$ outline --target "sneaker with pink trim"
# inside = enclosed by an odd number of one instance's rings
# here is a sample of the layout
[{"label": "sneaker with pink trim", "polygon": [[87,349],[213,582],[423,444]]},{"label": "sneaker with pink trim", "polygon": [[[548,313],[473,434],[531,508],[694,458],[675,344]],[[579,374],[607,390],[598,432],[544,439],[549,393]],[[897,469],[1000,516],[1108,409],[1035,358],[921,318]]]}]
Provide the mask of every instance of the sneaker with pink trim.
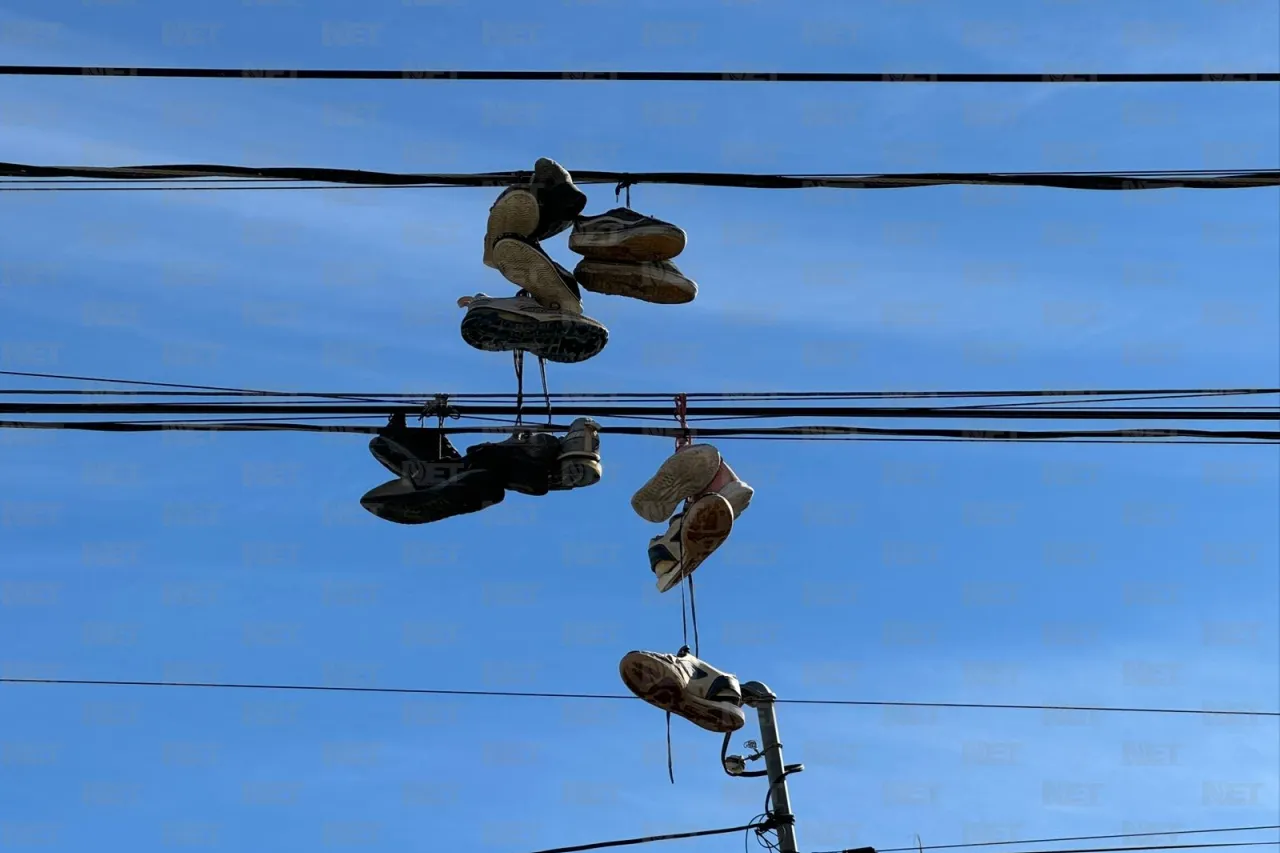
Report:
[{"label": "sneaker with pink trim", "polygon": [[690,444],[682,447],[666,460],[652,478],[642,486],[632,497],[631,504],[636,513],[645,520],[655,523],[666,522],[685,499],[706,493],[722,464],[720,453],[714,446],[707,444]]},{"label": "sneaker with pink trim", "polygon": [[733,515],[736,520],[748,506],[754,494],[754,490],[737,476],[727,463],[722,460],[715,477],[706,489],[707,492],[719,494],[727,500],[733,509]]}]

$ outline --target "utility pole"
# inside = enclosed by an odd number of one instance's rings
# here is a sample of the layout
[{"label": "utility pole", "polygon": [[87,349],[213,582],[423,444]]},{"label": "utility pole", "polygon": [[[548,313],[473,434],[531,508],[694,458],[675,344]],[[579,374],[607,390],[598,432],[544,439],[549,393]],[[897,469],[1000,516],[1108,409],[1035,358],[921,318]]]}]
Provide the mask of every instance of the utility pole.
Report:
[{"label": "utility pole", "polygon": [[771,816],[780,822],[777,828],[779,843],[779,853],[799,853],[790,801],[785,776],[791,772],[798,772],[803,769],[803,765],[785,766],[774,709],[776,696],[769,688],[760,682],[753,681],[742,685],[743,702],[757,711],[762,742],[760,752],[765,760],[770,789]]}]

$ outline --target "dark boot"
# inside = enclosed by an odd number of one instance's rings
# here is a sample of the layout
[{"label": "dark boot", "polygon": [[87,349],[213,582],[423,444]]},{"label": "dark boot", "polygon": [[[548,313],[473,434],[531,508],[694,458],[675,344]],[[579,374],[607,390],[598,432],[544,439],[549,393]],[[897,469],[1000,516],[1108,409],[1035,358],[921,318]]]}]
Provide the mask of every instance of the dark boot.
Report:
[{"label": "dark boot", "polygon": [[551,489],[553,473],[558,474],[562,450],[560,439],[549,433],[519,432],[505,441],[475,445],[467,449],[465,460],[468,469],[485,469],[499,476],[507,489],[524,494],[539,496],[547,494]]}]

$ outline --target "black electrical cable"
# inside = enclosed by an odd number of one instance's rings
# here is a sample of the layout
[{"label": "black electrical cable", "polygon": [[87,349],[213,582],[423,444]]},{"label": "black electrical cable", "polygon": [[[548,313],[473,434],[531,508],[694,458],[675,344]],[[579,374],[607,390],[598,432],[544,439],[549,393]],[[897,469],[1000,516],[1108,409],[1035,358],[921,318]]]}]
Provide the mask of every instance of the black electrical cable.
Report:
[{"label": "black electrical cable", "polygon": [[[1058,442],[1081,439],[1086,443],[1169,444],[1272,444],[1280,441],[1280,431],[1233,431],[1177,429],[1018,431],[1006,430],[919,429],[824,426],[716,429],[684,429],[672,427],[600,426],[601,434],[628,435],[673,438],[684,435],[707,438],[775,440],[913,440],[936,439],[975,442],[1012,442],[1021,441]],[[54,422],[0,421],[0,428],[134,433],[168,431],[283,432],[377,434],[383,427],[292,423],[244,422],[203,423],[178,421],[168,422]],[[505,432],[505,427],[458,427],[441,430],[445,435]],[[568,430],[563,424],[538,427],[551,432]],[[1194,439],[1190,441],[1170,440],[1178,438]]]},{"label": "black electrical cable", "polygon": [[583,851],[612,847],[636,845],[656,842],[735,833],[752,830],[767,824],[753,822],[749,824],[737,827],[707,830],[651,836],[615,841],[604,842],[534,851],[534,853],[576,853]]},{"label": "black electrical cable", "polygon": [[[1223,396],[1280,394],[1280,388],[1159,389],[1079,389],[900,391],[798,391],[776,392],[683,392],[688,400],[760,399],[899,399],[922,398],[1094,397],[1148,395]],[[332,392],[272,391],[230,387],[24,371],[0,370],[0,375],[59,380],[65,380],[184,389],[214,396],[221,392],[229,395],[303,397],[370,397],[382,399],[432,399],[440,392]],[[569,392],[551,394],[552,399],[654,399],[668,401],[673,400],[677,392]],[[33,393],[92,394],[97,393],[166,395],[171,392],[129,391],[102,391],[83,389],[31,391]],[[448,393],[449,399],[514,399],[515,395],[509,392],[494,393]],[[0,391],[0,393],[25,393],[20,391]],[[191,396],[205,396],[194,392]]]},{"label": "black electrical cable", "polygon": [[[1109,408],[996,409],[966,406],[947,407],[925,406],[794,406],[727,405],[711,407],[689,407],[689,417],[807,418],[812,417],[921,419],[1016,420],[1035,419],[1060,420],[1151,420],[1280,421],[1280,411],[1237,410]],[[385,416],[401,412],[407,416],[420,414],[423,407],[377,400],[357,403],[265,403],[227,402],[201,403],[105,402],[0,402],[0,413],[30,415],[75,415],[120,414],[147,416],[162,415],[208,415],[231,414],[354,415]],[[673,417],[670,407],[626,405],[590,405],[559,402],[560,413],[597,418]],[[460,416],[515,416],[516,406],[484,404],[454,405]],[[525,407],[525,414],[551,415],[547,408]]]},{"label": "black electrical cable", "polygon": [[[1272,187],[1280,185],[1280,168],[1249,170],[1171,170],[1160,172],[974,172],[819,174],[808,175],[764,173],[573,171],[575,183],[624,185],[657,184],[750,189],[836,189],[865,190],[958,185],[977,185],[1109,191],[1130,191],[1164,189],[1216,189]],[[528,181],[531,173],[520,171],[472,173],[408,173],[316,167],[253,167],[218,164],[166,164],[131,166],[42,166],[0,162],[0,176],[30,179],[145,182],[202,181],[194,185],[131,187],[137,189],[204,191],[224,189],[286,189],[295,182],[388,188],[502,187]],[[18,186],[0,186],[8,191],[47,191],[131,189],[127,186],[92,184],[82,187],[47,185],[37,180]],[[286,186],[253,186],[253,182],[289,182]],[[237,184],[210,183],[209,178],[240,180]],[[319,189],[324,187],[295,187],[301,189]]]},{"label": "black electrical cable", "polygon": [[716,82],[876,83],[1028,83],[1051,84],[1078,83],[1215,83],[1280,82],[1280,72],[1239,72],[1217,73],[1194,72],[1030,73],[907,73],[688,71],[482,70],[310,69],[272,69],[100,66],[1,65],[0,75],[97,77],[290,79],[504,81]]},{"label": "black electrical cable", "polygon": [[1280,825],[1261,825],[1263,826],[1234,827],[1186,830],[1171,830],[1160,832],[1146,832],[1030,839],[917,846],[893,848],[877,848],[877,853],[914,853],[919,850],[936,850],[1029,844],[1041,844],[1074,841],[1107,840],[1125,838],[1177,836],[1181,835],[1263,831],[1280,829]]},{"label": "black electrical cable", "polygon": [[[630,694],[614,694],[455,690],[416,688],[369,687],[319,685],[302,685],[124,680],[54,679],[0,677],[0,683],[79,686],[164,687],[358,693],[379,694],[527,698],[642,701]],[[1255,711],[1239,709],[1199,709],[1144,707],[1085,706],[1019,704],[908,702],[819,699],[779,699],[772,700],[779,704],[884,707],[924,707],[961,709],[1046,710],[1222,716],[1280,717],[1280,711]]]}]

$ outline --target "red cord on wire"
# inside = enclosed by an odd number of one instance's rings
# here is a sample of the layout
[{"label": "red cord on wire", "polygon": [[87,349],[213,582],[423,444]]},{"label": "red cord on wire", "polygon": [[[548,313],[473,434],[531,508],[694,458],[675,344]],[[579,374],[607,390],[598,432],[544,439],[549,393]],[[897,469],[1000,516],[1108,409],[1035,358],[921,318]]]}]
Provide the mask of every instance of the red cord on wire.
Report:
[{"label": "red cord on wire", "polygon": [[687,416],[687,396],[683,393],[679,393],[675,398],[675,416],[682,431],[682,434],[676,438],[676,450],[692,442],[688,433]]}]

